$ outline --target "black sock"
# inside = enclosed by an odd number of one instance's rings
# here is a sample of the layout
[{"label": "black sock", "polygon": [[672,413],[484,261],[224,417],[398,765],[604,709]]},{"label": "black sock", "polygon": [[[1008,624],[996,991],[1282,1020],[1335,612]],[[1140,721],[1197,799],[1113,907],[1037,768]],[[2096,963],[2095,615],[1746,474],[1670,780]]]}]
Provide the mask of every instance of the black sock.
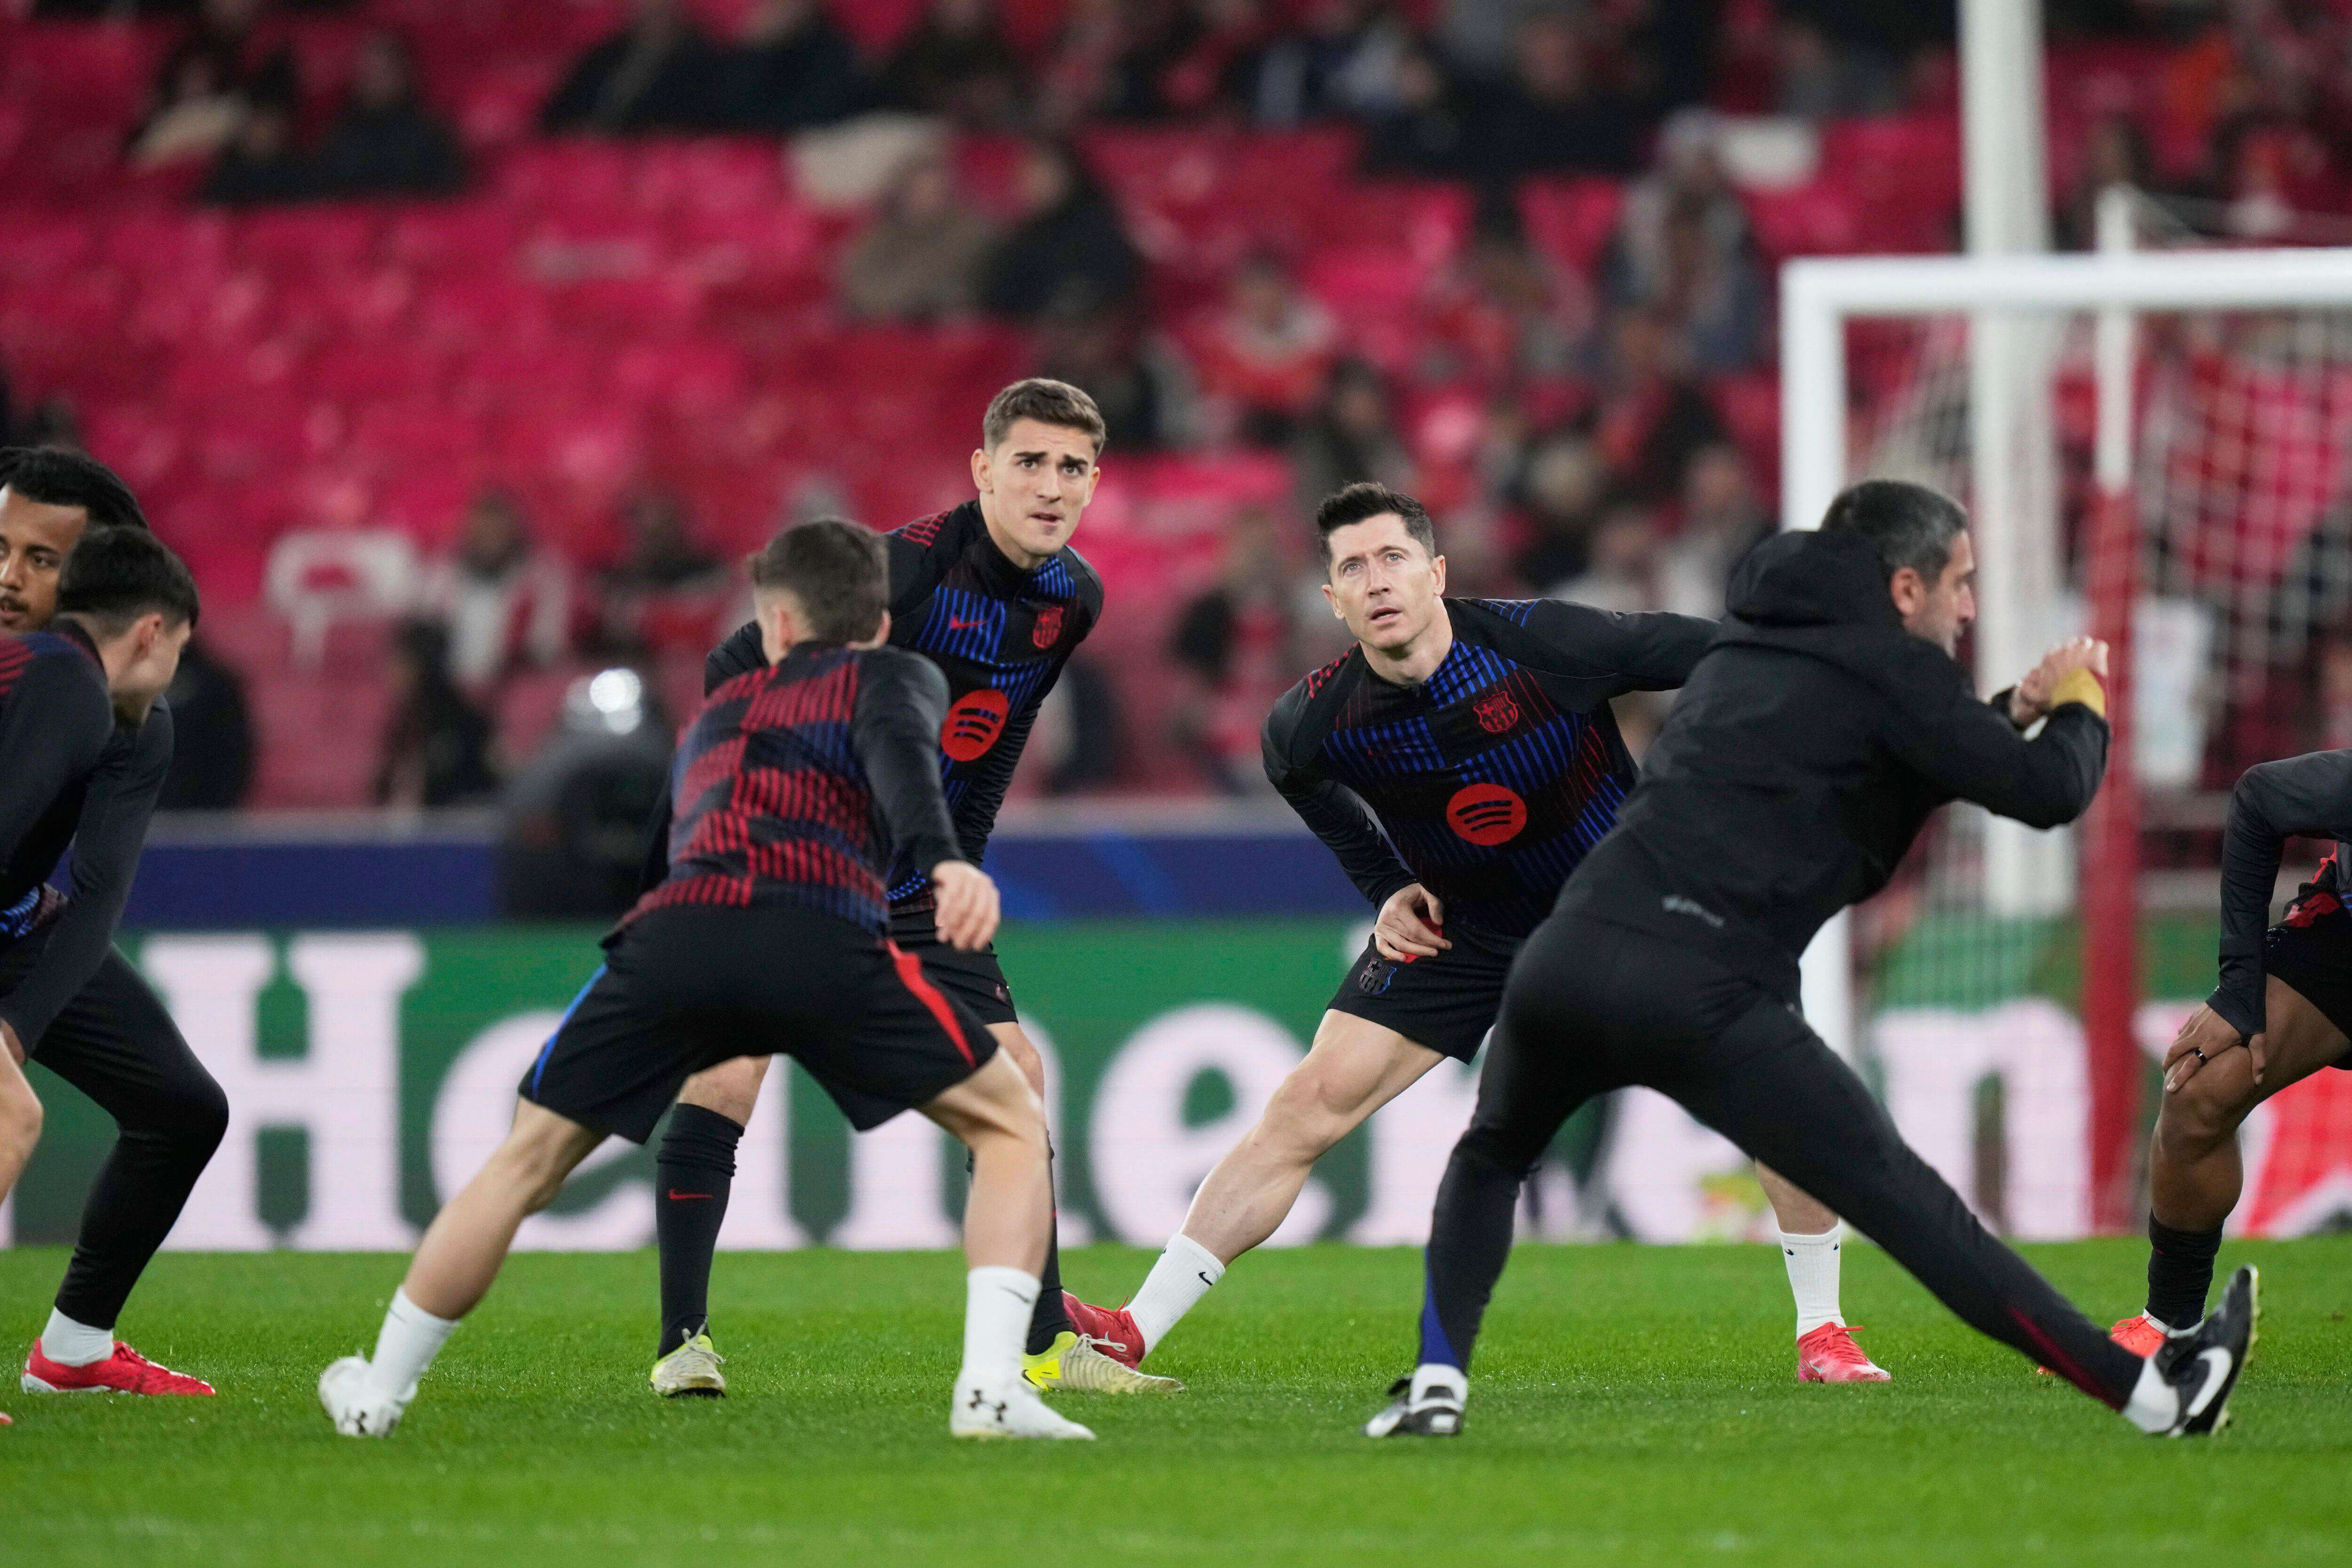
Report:
[{"label": "black sock", "polygon": [[[1025,1347],[1028,1354],[1038,1354],[1049,1349],[1057,1336],[1073,1329],[1064,1303],[1058,1260],[1058,1213],[1056,1208],[1053,1229],[1049,1231],[1048,1251],[1040,1275],[1040,1289]],[[1052,1158],[1049,1153],[1049,1180]]]},{"label": "black sock", "polygon": [[2205,1316],[2207,1300],[2221,1235],[2220,1226],[2205,1231],[2183,1231],[2168,1226],[2151,1215],[2148,1226],[2151,1249],[2147,1268],[2147,1316],[2172,1329],[2192,1327]]},{"label": "black sock", "polygon": [[659,1252],[661,1332],[657,1355],[666,1355],[707,1327],[709,1286],[718,1235],[727,1208],[742,1127],[723,1114],[696,1105],[679,1104],[673,1110],[656,1161],[656,1237]]}]

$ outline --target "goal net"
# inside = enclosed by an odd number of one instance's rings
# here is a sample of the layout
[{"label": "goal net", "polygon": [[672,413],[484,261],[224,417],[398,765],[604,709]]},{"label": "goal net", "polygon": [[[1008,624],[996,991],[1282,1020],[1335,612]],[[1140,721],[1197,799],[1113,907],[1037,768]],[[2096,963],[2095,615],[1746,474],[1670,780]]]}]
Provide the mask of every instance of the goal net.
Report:
[{"label": "goal net", "polygon": [[[1784,289],[1784,510],[1790,524],[1811,527],[1838,487],[1865,477],[1902,477],[1937,484],[1969,506],[1979,553],[1979,624],[1962,655],[1986,694],[2015,680],[2051,641],[2088,630],[2114,643],[2116,746],[2099,802],[2081,825],[2039,835],[1962,804],[1937,815],[1886,891],[1829,931],[1808,962],[1808,1013],[1873,1078],[1906,1135],[1998,1228],[2047,1237],[2132,1228],[2144,1217],[2142,1153],[2156,1092],[2155,1065],[2179,1019],[2212,985],[2221,835],[2230,784],[2253,762],[2352,741],[2352,252],[2189,247],[2174,233],[2126,230],[2130,206],[2110,203],[2107,255],[2002,258],[1859,259],[1792,263]],[[2250,1123],[2248,1195],[2233,1224],[2261,1233],[2311,1229],[2352,1213],[2352,1092],[2326,1073],[2281,1097]]]}]

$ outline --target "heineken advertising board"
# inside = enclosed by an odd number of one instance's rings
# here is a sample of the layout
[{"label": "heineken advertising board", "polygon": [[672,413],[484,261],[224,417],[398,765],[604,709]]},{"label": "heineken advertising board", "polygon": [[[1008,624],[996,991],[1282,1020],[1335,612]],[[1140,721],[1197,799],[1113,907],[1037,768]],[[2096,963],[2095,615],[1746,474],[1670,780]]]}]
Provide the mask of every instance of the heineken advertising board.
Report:
[{"label": "heineken advertising board", "polygon": [[[592,929],[488,925],[423,931],[145,933],[124,942],[229,1095],[233,1127],[172,1238],[181,1247],[402,1249],[505,1132],[518,1079],[598,959]],[[1024,921],[1001,943],[1017,999],[1051,1066],[1064,1236],[1159,1245],[1179,1222],[1194,1187],[1299,1058],[1362,933],[1344,919]],[[2010,932],[2014,963],[1987,965],[1972,934],[1962,989],[1938,983],[1933,931],[1884,971],[1864,1069],[1913,1142],[1998,1226],[2023,1237],[2066,1237],[2086,1228],[2086,1088],[2080,1029],[2067,1005],[2072,932],[2053,924]],[[947,1247],[961,1209],[964,1162],[931,1125],[911,1114],[855,1139],[824,1094],[798,1073],[775,1073],[743,1148],[724,1246]],[[1769,1215],[1738,1153],[1661,1097],[1635,1090],[1572,1125],[1529,1190],[1524,1223],[1536,1235],[1675,1240],[1758,1235]],[[1447,1062],[1320,1164],[1277,1241],[1418,1242],[1447,1152],[1470,1112],[1474,1072]],[[2309,1229],[2352,1205],[2350,1075],[2324,1073],[2256,1120],[2244,1223],[2265,1231]],[[68,1241],[111,1128],[77,1092],[36,1068],[48,1129],[0,1233],[26,1242]],[[525,1226],[521,1246],[595,1248],[645,1246],[653,1231],[652,1155],[614,1142],[585,1165],[551,1210]],[[2210,926],[2158,937],[2150,973],[2175,997],[2196,995],[2210,970]],[[2145,1007],[2142,1040],[2158,1053],[2187,1000]]]}]

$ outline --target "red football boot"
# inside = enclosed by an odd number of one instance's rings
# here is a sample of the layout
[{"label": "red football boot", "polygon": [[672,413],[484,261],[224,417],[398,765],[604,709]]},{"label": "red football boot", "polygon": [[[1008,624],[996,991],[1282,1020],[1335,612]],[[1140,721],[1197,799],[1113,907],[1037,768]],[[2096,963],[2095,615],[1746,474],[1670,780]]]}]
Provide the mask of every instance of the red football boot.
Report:
[{"label": "red football boot", "polygon": [[1109,1310],[1085,1303],[1070,1292],[1064,1291],[1064,1306],[1076,1331],[1093,1340],[1097,1351],[1131,1369],[1139,1367],[1146,1351],[1145,1342],[1127,1309]]},{"label": "red football boot", "polygon": [[1797,1342],[1799,1360],[1797,1375],[1800,1382],[1833,1384],[1853,1383],[1878,1383],[1891,1381],[1891,1374],[1874,1364],[1851,1336],[1862,1327],[1830,1322],[1801,1337]]},{"label": "red football boot", "polygon": [[20,1385],[27,1393],[120,1392],[145,1395],[211,1396],[215,1393],[211,1384],[154,1363],[118,1339],[110,1356],[84,1366],[65,1366],[44,1355],[37,1337],[26,1361]]},{"label": "red football boot", "polygon": [[[2145,1360],[2165,1343],[2168,1331],[2143,1311],[2116,1321],[2111,1328],[2109,1337],[2112,1342]],[[2047,1366],[2037,1365],[2034,1370],[2037,1374],[2046,1376],[2055,1375]]]}]

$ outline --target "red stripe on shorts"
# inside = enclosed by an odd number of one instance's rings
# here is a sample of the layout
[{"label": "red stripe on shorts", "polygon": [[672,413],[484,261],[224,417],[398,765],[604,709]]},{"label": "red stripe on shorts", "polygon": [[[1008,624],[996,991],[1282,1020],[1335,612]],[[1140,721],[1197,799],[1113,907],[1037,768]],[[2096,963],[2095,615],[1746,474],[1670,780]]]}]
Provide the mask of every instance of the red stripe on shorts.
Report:
[{"label": "red stripe on shorts", "polygon": [[977,1065],[972,1050],[949,1001],[924,977],[918,959],[898,948],[895,943],[885,941],[894,966],[902,982],[930,1013],[951,1039],[968,1064]]}]

